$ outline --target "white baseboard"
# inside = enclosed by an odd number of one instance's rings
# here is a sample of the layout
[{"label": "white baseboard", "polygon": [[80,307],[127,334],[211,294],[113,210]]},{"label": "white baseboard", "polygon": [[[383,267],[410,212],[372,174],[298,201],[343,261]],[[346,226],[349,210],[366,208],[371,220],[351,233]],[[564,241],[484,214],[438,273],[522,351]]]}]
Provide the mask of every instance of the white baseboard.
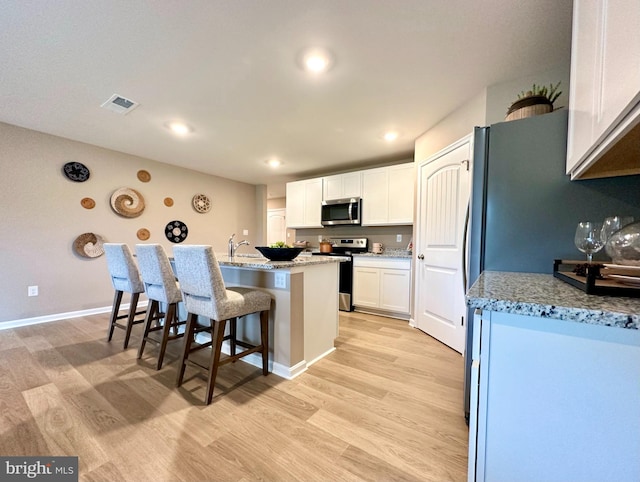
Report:
[{"label": "white baseboard", "polygon": [[[282,378],[290,380],[298,376],[304,372],[310,364],[303,360],[297,364],[291,367],[288,367],[279,363],[269,360],[270,369],[270,373],[274,374]],[[262,368],[262,356],[258,353],[252,353],[240,359],[239,361],[243,361],[255,367]],[[224,354],[229,355],[230,353],[229,341],[224,341],[221,350]]]},{"label": "white baseboard", "polygon": [[[37,324],[63,320],[111,312],[112,306],[94,308],[92,309],[60,313],[30,318],[0,322],[0,330],[8,329]],[[142,308],[147,306],[149,300],[141,300],[137,306]],[[121,306],[121,310],[129,310],[129,303],[123,303]]]}]

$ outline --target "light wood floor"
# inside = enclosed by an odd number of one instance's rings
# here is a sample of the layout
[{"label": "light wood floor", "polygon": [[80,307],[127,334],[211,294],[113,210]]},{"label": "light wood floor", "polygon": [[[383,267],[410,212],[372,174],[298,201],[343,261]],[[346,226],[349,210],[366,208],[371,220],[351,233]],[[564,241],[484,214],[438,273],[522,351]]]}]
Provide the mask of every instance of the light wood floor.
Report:
[{"label": "light wood floor", "polygon": [[465,481],[468,431],[462,412],[463,359],[460,355],[402,321],[356,313],[342,313],[336,351],[290,382],[273,375],[262,377],[260,369],[241,362],[220,368],[212,405],[203,406],[204,380],[187,367],[188,380],[182,389],[175,389],[176,351],[167,354],[162,371],[155,371],[155,346],[149,345],[141,362],[136,360],[140,331],[134,331],[129,350],[122,351],[123,330],[117,330],[111,343],[105,342],[108,314],[0,331],[0,455],[78,455],[81,480],[88,481],[331,481]]}]

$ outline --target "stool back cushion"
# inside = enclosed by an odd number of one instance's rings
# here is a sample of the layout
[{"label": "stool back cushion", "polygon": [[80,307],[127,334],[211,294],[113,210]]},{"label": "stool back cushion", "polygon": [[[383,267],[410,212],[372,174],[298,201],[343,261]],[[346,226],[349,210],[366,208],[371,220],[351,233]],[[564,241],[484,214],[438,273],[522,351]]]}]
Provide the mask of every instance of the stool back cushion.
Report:
[{"label": "stool back cushion", "polygon": [[164,249],[160,244],[136,244],[136,250],[137,260],[146,295],[150,299],[165,303],[176,303],[181,301],[182,297],[173,272],[171,265]]},{"label": "stool back cushion", "polygon": [[190,313],[205,316],[219,321],[224,315],[220,309],[226,305],[227,293],[220,268],[211,246],[205,245],[183,245],[173,247],[176,272],[180,285],[186,310]]},{"label": "stool back cushion", "polygon": [[113,286],[115,290],[131,293],[140,293],[144,292],[144,287],[138,270],[129,247],[123,243],[106,243],[103,245]]}]

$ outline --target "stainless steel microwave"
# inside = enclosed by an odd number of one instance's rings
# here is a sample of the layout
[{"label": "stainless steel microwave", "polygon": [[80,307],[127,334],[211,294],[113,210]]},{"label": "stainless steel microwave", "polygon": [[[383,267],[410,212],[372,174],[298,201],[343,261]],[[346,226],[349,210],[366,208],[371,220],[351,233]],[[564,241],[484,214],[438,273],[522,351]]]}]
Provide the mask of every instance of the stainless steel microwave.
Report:
[{"label": "stainless steel microwave", "polygon": [[325,201],[322,202],[321,211],[321,224],[326,226],[351,224],[352,225],[361,225],[361,198],[355,197],[353,198],[340,199]]}]

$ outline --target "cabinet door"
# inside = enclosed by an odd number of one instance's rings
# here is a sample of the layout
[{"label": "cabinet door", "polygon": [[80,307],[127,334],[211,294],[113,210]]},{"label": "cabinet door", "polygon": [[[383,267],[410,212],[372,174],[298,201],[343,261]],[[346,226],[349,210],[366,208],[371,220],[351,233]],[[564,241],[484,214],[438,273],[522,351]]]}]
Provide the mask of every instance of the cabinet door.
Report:
[{"label": "cabinet door", "polygon": [[388,223],[388,218],[389,208],[388,204],[389,200],[388,189],[388,171],[385,167],[364,171],[362,178],[362,225],[383,225]]},{"label": "cabinet door", "polygon": [[594,100],[597,87],[597,67],[598,35],[602,14],[602,2],[598,0],[574,0],[571,65],[571,77],[569,107],[569,120],[566,170],[568,174],[576,167],[591,148],[594,140],[594,116],[595,107]]},{"label": "cabinet door", "polygon": [[348,173],[342,175],[342,194],[344,198],[358,197],[362,197],[361,186],[361,178],[362,174],[360,170],[359,172]]},{"label": "cabinet door", "polygon": [[305,190],[304,194],[305,198],[304,207],[304,226],[309,227],[321,227],[321,214],[322,192],[322,178],[305,181]]},{"label": "cabinet door", "polygon": [[286,217],[287,227],[293,228],[316,227],[321,227],[322,178],[312,179],[287,183],[286,188]]},{"label": "cabinet door", "polygon": [[406,270],[388,269],[382,269],[380,272],[380,308],[391,311],[408,314],[410,311],[410,271]]},{"label": "cabinet door", "polygon": [[323,178],[323,200],[330,200],[339,199],[343,198],[343,182],[342,175],[335,175]]},{"label": "cabinet door", "polygon": [[640,437],[638,407],[640,403],[640,364],[634,362],[640,359],[640,334],[635,330],[554,319],[492,312],[488,322],[483,311],[480,353],[480,386],[478,420],[476,480],[507,480],[527,482],[546,480],[615,481],[640,481]]},{"label": "cabinet door", "polygon": [[286,184],[286,220],[287,226],[292,228],[304,226],[305,210],[305,190],[304,181],[300,181],[296,182],[291,182]]},{"label": "cabinet door", "polygon": [[602,45],[600,50],[601,64],[601,86],[600,86],[595,130],[596,138],[601,134],[609,131],[612,126],[619,121],[622,115],[627,113],[638,99],[638,94],[640,90],[640,5],[637,0],[609,0],[603,3],[605,10],[602,19]]},{"label": "cabinet door", "polygon": [[413,224],[414,190],[415,176],[413,163],[403,165],[390,167],[388,174],[388,224]]},{"label": "cabinet door", "polygon": [[373,308],[378,308],[380,304],[379,296],[380,288],[380,271],[378,268],[358,267],[354,267],[353,272],[353,304],[357,306]]}]

